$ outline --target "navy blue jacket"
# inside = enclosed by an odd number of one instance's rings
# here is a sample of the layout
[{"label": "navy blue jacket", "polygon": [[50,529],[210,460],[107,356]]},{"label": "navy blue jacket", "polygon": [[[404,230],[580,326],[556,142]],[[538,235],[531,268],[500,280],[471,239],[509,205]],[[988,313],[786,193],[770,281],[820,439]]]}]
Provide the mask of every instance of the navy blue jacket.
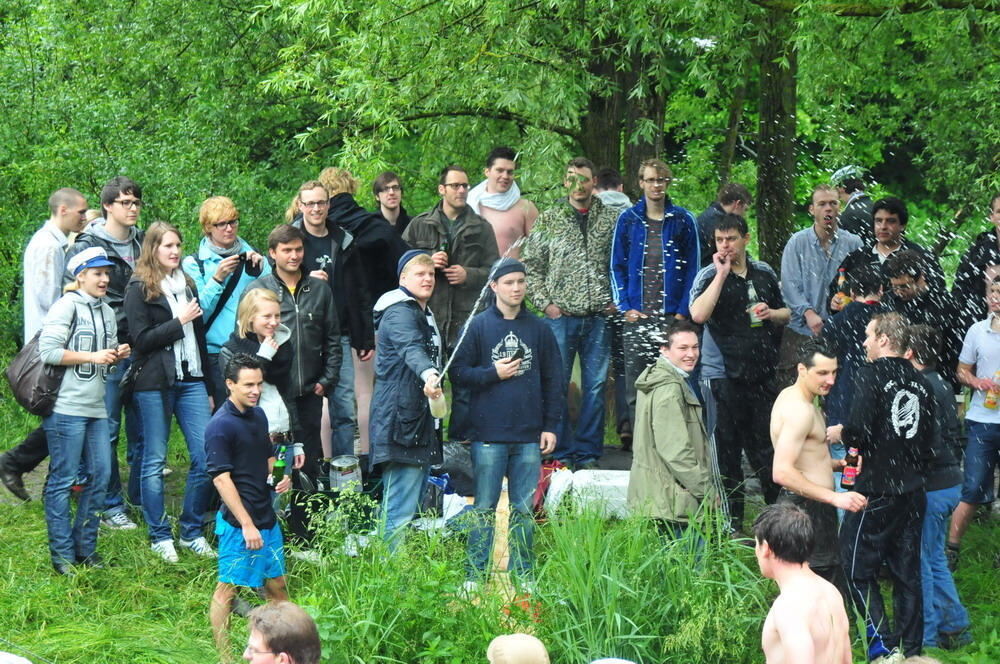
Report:
[{"label": "navy blue jacket", "polygon": [[441,463],[442,449],[423,389],[429,370],[440,371],[440,336],[433,318],[414,298],[401,288],[382,294],[374,307],[374,320],[376,335],[375,386],[370,411],[371,464],[398,462],[418,465]]},{"label": "navy blue jacket", "polygon": [[823,329],[823,335],[837,346],[838,370],[836,381],[825,401],[825,408],[828,426],[846,423],[854,392],[855,373],[868,362],[866,352],[863,346],[866,327],[875,314],[889,311],[888,307],[881,303],[869,304],[859,301],[852,301],[828,320]]},{"label": "navy blue jacket", "polygon": [[[495,305],[474,317],[452,364],[450,376],[455,383],[470,388],[472,395],[466,434],[473,440],[491,442],[524,443],[538,443],[541,432],[557,432],[562,413],[563,383],[561,356],[554,335],[542,320],[521,309],[515,320],[506,320]],[[500,380],[493,363],[512,356],[519,348],[524,352],[518,374],[508,380]]]}]

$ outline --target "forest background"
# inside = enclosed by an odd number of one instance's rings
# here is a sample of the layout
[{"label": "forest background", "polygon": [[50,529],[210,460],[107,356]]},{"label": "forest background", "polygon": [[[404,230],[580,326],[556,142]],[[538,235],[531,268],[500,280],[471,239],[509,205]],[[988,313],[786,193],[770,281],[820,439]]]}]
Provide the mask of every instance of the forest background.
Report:
[{"label": "forest background", "polygon": [[[937,250],[950,273],[971,236],[984,228],[988,199],[1000,189],[1000,0],[869,1],[806,0],[369,0],[190,1],[6,0],[0,7],[0,216],[6,229],[0,245],[0,359],[5,363],[21,341],[20,269],[23,246],[48,214],[45,200],[59,186],[78,187],[97,208],[101,184],[124,173],[144,186],[143,225],[162,218],[183,228],[189,251],[200,236],[197,208],[208,195],[228,195],[242,211],[241,234],[260,248],[299,185],[328,165],[346,167],[363,180],[358,202],[373,207],[368,183],[384,168],[400,173],[411,215],[436,202],[436,173],[447,163],[463,164],[475,183],[486,152],[500,144],[520,151],[519,186],[542,210],[560,195],[564,162],[577,154],[622,171],[634,197],[638,162],[659,155],[675,169],[671,198],[697,214],[711,202],[721,181],[745,182],[756,195],[750,218],[758,253],[777,267],[788,234],[810,223],[804,209],[810,188],[849,163],[867,169],[874,194],[900,195],[911,209],[910,237]],[[632,609],[666,601],[678,611],[711,596],[669,643],[654,639],[667,625],[622,622],[612,581],[643,588],[670,573],[644,559],[628,527],[616,535],[599,529],[543,536],[554,552],[566,540],[565,589],[553,606],[580,601],[568,622],[550,635],[566,661],[581,661],[604,643],[633,643],[621,655],[713,659],[702,639],[731,638],[729,661],[758,661],[754,640],[764,595],[745,556],[734,556],[734,576],[654,597],[629,595]],[[201,573],[139,576],[151,594],[117,598],[111,585],[94,615],[71,613],[40,641],[44,651],[65,661],[89,661],[96,643],[125,649],[107,661],[197,661],[169,654],[180,646],[205,657],[211,650],[200,612],[212,579]],[[434,586],[450,572],[439,564],[420,581],[399,562],[398,576],[420,590],[396,607],[439,621],[413,635],[413,651],[399,633],[399,659],[460,662],[466,651],[447,639],[467,618],[450,623],[431,609]],[[0,633],[26,638],[44,634],[51,580],[42,573],[35,603],[23,602]],[[996,573],[983,561],[982,574],[960,580],[977,601],[976,616],[997,618]],[[44,548],[44,532],[21,530],[5,517],[5,566]],[[961,661],[994,661],[1000,637],[988,628]],[[330,615],[326,638],[352,649],[374,637],[335,631],[345,617]],[[8,432],[34,426],[3,398],[0,415]],[[602,571],[595,586],[573,587],[580,564]],[[26,588],[13,568],[2,596],[13,599]],[[143,626],[139,643],[120,641],[132,618]],[[618,564],[634,559],[641,568],[634,578],[618,579]],[[397,578],[371,561],[367,570],[386,584]],[[155,593],[176,581],[192,596]],[[107,639],[79,643],[84,627]],[[310,583],[341,583],[310,571]],[[387,644],[371,642],[369,652],[389,652]],[[112,583],[136,581],[123,571]],[[346,586],[338,592],[361,594],[360,586]],[[148,619],[166,616],[166,630]]]}]

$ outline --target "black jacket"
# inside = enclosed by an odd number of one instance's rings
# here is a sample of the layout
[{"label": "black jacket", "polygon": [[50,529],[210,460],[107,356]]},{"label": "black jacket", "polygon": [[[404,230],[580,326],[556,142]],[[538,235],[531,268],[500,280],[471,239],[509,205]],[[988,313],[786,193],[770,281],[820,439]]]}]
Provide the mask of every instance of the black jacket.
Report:
[{"label": "black jacket", "polygon": [[952,294],[954,301],[960,304],[960,316],[963,333],[976,322],[985,319],[989,313],[985,302],[986,286],[984,270],[991,265],[1000,265],[1000,247],[996,229],[991,229],[979,233],[962,258],[956,271]]},{"label": "black jacket", "polygon": [[[104,301],[115,311],[119,343],[129,343],[129,327],[123,304],[126,291],[133,272],[133,267],[120,257],[110,243],[92,232],[85,231],[79,234],[67,250],[66,261],[76,254],[90,247],[99,247],[105,250],[109,260],[114,264],[110,270],[110,279]],[[144,237],[144,231],[137,228],[133,240],[134,256],[139,257]],[[63,278],[64,284],[73,281],[74,277],[67,270]]]},{"label": "black jacket", "polygon": [[298,420],[295,398],[297,394],[294,389],[292,370],[295,358],[291,343],[282,343],[272,358],[267,359],[257,354],[261,345],[254,332],[248,332],[246,336],[241,336],[235,330],[220,350],[219,363],[223,373],[228,363],[235,355],[243,353],[255,358],[261,363],[264,381],[274,386],[277,390],[289,414],[290,425],[296,436],[295,440],[302,440]]},{"label": "black jacket", "polygon": [[380,208],[376,208],[372,212],[386,220],[401,238],[411,220],[411,217],[401,203],[399,210],[399,214],[395,224],[393,224],[381,214]]},{"label": "black jacket", "polygon": [[294,359],[292,363],[290,393],[296,397],[312,391],[315,384],[320,383],[329,395],[338,381],[342,358],[340,342],[340,327],[331,291],[325,282],[309,276],[302,276],[294,296],[276,274],[272,273],[257,279],[249,284],[241,297],[245,297],[246,293],[255,288],[267,288],[278,295],[280,305],[281,323],[289,328]]},{"label": "black jacket", "polygon": [[[902,237],[900,247],[897,251],[912,251],[922,257],[925,268],[925,277],[931,290],[942,294],[946,292],[944,275],[937,257],[918,244]],[[889,278],[885,271],[887,262],[881,262],[878,255],[873,251],[871,245],[867,245],[852,252],[846,256],[840,266],[849,275],[864,266],[873,266],[879,269],[883,276],[883,286],[886,295],[892,290]],[[831,281],[828,288],[828,299],[832,299],[839,290],[838,282],[839,273]]]},{"label": "black jacket", "polygon": [[716,223],[725,215],[725,211],[719,202],[715,201],[704,211],[698,216],[696,221],[698,228],[700,243],[700,248],[701,268],[705,267],[713,263],[713,256],[717,251],[714,235],[714,228]]},{"label": "black jacket", "polygon": [[858,448],[864,458],[862,470],[857,479],[856,491],[867,496],[899,495],[922,489],[927,471],[926,464],[933,448],[935,406],[933,392],[926,379],[905,359],[898,357],[883,357],[861,368],[856,375],[854,400],[842,436],[845,446]]},{"label": "black jacket", "polygon": [[944,379],[952,384],[956,392],[962,389],[956,377],[957,362],[966,330],[961,328],[961,322],[954,301],[943,291],[934,291],[929,289],[924,293],[910,300],[903,300],[892,293],[882,300],[888,309],[903,314],[911,324],[926,324],[937,328],[942,334],[942,347],[938,365],[938,369]]},{"label": "black jacket", "polygon": [[962,453],[963,439],[956,409],[954,393],[938,372],[927,367],[920,372],[931,386],[935,401],[935,421],[932,453],[928,461],[927,492],[950,488],[962,483],[963,475],[959,462]]},{"label": "black jacket", "polygon": [[398,462],[413,464],[436,464],[442,461],[442,448],[423,388],[427,370],[434,369],[440,371],[440,335],[424,309],[403,289],[399,288],[382,296],[374,306],[377,347],[375,359],[375,389],[371,403],[370,418],[371,464]]},{"label": "black jacket", "polygon": [[840,228],[856,235],[862,239],[864,247],[870,249],[875,242],[872,211],[873,207],[873,202],[869,195],[863,193],[844,207],[839,216],[838,224]]},{"label": "black jacket", "polygon": [[[129,323],[133,366],[140,366],[135,381],[135,391],[163,390],[172,387],[177,380],[173,344],[181,341],[184,336],[182,325],[172,312],[164,294],[147,302],[145,285],[140,279],[132,278],[128,283],[124,298],[124,311]],[[204,323],[203,316],[192,321],[199,350],[202,372],[205,377],[209,375]],[[197,300],[197,291],[189,282],[188,298]]]},{"label": "black jacket", "polygon": [[401,238],[395,229],[379,214],[369,212],[360,206],[351,194],[344,192],[331,197],[327,220],[352,234],[357,245],[366,274],[366,282],[373,301],[378,299],[381,295],[398,287],[397,264],[400,257],[410,248]]},{"label": "black jacket", "polygon": [[[373,304],[360,254],[353,235],[328,220],[327,225],[330,243],[330,257],[333,264],[333,276],[329,284],[337,311],[341,334],[350,336],[352,348],[360,352],[374,349],[374,330],[371,313]],[[301,229],[303,224],[301,214],[295,218],[292,225]]]}]

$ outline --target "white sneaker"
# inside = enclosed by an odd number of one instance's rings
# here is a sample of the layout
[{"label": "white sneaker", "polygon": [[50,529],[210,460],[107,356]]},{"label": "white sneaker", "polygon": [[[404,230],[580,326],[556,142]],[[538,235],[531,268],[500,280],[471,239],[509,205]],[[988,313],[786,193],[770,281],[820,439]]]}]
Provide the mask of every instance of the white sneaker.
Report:
[{"label": "white sneaker", "polygon": [[181,547],[188,549],[197,555],[208,558],[216,558],[217,554],[208,542],[205,537],[199,537],[192,540],[180,539],[179,543]]},{"label": "white sneaker", "polygon": [[166,466],[165,465],[162,471],[162,477],[166,477],[172,474],[172,469]]},{"label": "white sneaker", "polygon": [[176,563],[180,560],[175,549],[173,540],[169,539],[156,542],[151,545],[151,550],[160,556],[166,563]]},{"label": "white sneaker", "polygon": [[137,528],[137,524],[132,521],[124,512],[119,512],[112,514],[105,514],[101,520],[101,524],[107,528],[119,530],[131,530]]},{"label": "white sneaker", "polygon": [[312,550],[295,550],[287,552],[289,556],[296,559],[313,564],[318,564],[322,562],[322,558],[318,551]]}]

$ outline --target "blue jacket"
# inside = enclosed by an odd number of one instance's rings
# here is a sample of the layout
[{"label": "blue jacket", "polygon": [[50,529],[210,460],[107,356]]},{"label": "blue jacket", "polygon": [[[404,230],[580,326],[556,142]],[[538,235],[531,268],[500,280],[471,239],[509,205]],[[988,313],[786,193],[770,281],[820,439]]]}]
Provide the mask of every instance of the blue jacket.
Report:
[{"label": "blue jacket", "polygon": [[[664,298],[662,305],[664,312],[689,316],[689,292],[700,265],[699,236],[694,216],[687,210],[668,202],[665,208],[662,234],[663,246]],[[656,308],[650,303],[643,303],[642,269],[644,265],[646,234],[646,202],[643,196],[634,206],[626,210],[619,216],[612,241],[611,254],[611,276],[613,297],[620,312],[631,310],[646,311]]]},{"label": "blue jacket", "polygon": [[[555,338],[549,327],[522,308],[514,320],[506,320],[495,305],[474,317],[453,362],[450,374],[455,384],[468,386],[472,394],[466,433],[475,441],[538,444],[541,432],[557,432],[563,409],[563,382],[560,352]],[[506,380],[500,380],[493,363],[512,356],[519,348],[524,352],[518,374]]]},{"label": "blue jacket", "polygon": [[[203,310],[203,320],[207,322],[214,312],[225,285],[216,281],[213,277],[224,257],[211,250],[208,238],[203,236],[196,255],[189,255],[184,258],[181,266],[185,273],[195,282],[199,300]],[[233,292],[225,304],[223,309],[216,317],[211,327],[206,330],[206,340],[209,354],[217,354],[236,328],[236,312],[242,293],[249,284],[259,277],[271,273],[271,268],[267,260],[261,260],[261,274],[252,277],[244,270]],[[254,251],[253,247],[241,238],[236,238],[240,245],[239,253]],[[234,277],[231,273],[225,281]]]},{"label": "blue jacket", "polygon": [[423,388],[427,378],[433,372],[440,372],[441,338],[430,310],[423,310],[414,298],[401,288],[382,294],[374,306],[374,321],[376,333],[375,385],[370,411],[369,427],[371,446],[371,465],[392,461],[417,465],[441,463],[442,449]]}]

